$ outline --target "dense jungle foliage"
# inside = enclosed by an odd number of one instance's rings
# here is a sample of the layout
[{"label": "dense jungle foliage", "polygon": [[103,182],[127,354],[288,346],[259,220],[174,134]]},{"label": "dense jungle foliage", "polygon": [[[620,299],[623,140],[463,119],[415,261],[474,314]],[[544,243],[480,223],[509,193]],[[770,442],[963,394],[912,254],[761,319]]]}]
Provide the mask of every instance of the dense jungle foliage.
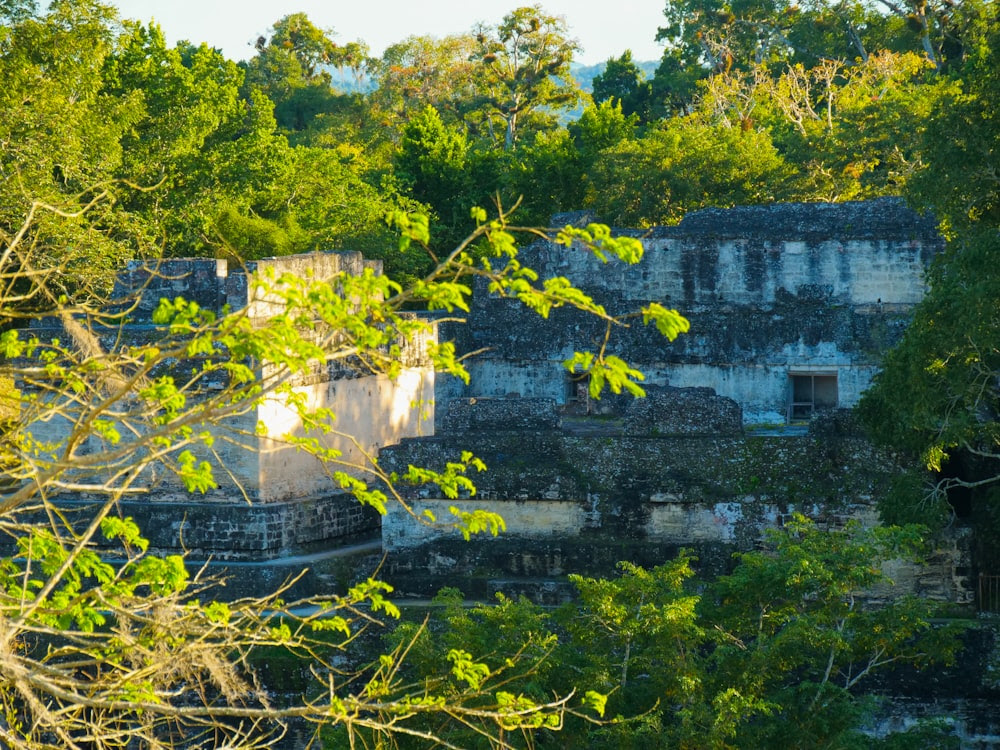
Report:
[{"label": "dense jungle foliage", "polygon": [[[23,397],[0,371],[0,468],[24,486],[0,502],[4,515],[24,504],[49,513],[49,527],[1,520],[20,552],[0,561],[0,742],[11,747],[129,747],[140,734],[150,745],[267,747],[286,721],[310,721],[330,747],[635,747],[719,748],[866,747],[875,742],[858,733],[868,706],[851,688],[888,663],[948,661],[955,649],[951,631],[930,627],[931,605],[907,598],[875,611],[856,605],[855,591],[884,582],[879,560],[921,555],[923,536],[962,517],[976,523],[979,564],[1000,568],[1000,124],[1000,25],[993,0],[741,0],[669,0],[661,28],[641,31],[664,41],[664,55],[650,78],[625,49],[593,79],[591,95],[572,77],[574,43],[563,20],[534,5],[462,35],[408,37],[374,58],[363,41],[344,43],[299,12],[278,19],[247,61],[232,61],[197,40],[168,46],[158,26],[125,19],[95,0],[0,0],[0,326],[3,361],[32,361],[26,371],[59,405]],[[325,652],[331,630],[346,650],[360,628],[396,613],[384,584],[370,580],[302,618],[276,597],[229,608],[191,580],[181,559],[147,556],[141,532],[108,512],[154,462],[170,465],[192,490],[211,485],[211,473],[185,447],[207,439],[204,425],[238,412],[268,392],[239,357],[264,359],[292,372],[329,355],[295,333],[308,314],[321,317],[340,356],[381,352],[418,326],[399,311],[416,307],[462,310],[468,291],[461,274],[478,273],[540,312],[568,303],[600,316],[604,310],[569,286],[543,284],[518,265],[509,223],[545,227],[554,213],[585,208],[612,226],[672,224],[694,208],[780,201],[843,201],[898,194],[937,216],[949,245],[931,269],[929,294],[859,410],[875,438],[922,458],[928,472],[906,478],[881,511],[893,528],[820,532],[802,519],[771,535],[763,549],[739,555],[732,574],[713,582],[696,581],[687,556],[650,570],[627,566],[609,580],[576,578],[579,601],[557,612],[514,601],[471,608],[443,591],[439,617],[394,629],[372,668],[335,685],[339,655]],[[345,282],[343,296],[307,285],[288,294],[289,314],[258,333],[177,301],[160,306],[157,321],[169,335],[162,346],[106,351],[19,339],[17,331],[42,314],[92,322],[117,270],[132,258],[207,256],[244,260],[309,251],[350,249],[384,261],[388,277]],[[309,664],[323,689],[294,707],[272,707],[246,670],[255,647],[282,649]],[[211,396],[214,413],[185,399],[198,389],[156,377],[157,367],[191,354],[189,339],[231,385]],[[104,510],[85,531],[64,526],[47,493],[74,485],[80,466],[93,468]],[[16,425],[27,414],[74,415],[63,458]],[[595,251],[634,263],[638,249],[591,228],[574,237]],[[642,315],[672,339],[687,325],[676,311],[650,306]],[[901,741],[908,747],[945,747],[947,732],[925,726]],[[442,474],[425,473],[423,480],[456,486],[475,459],[465,457]],[[392,499],[339,474],[342,485],[375,507]],[[123,549],[117,568],[89,550],[98,535]],[[76,450],[95,435],[110,446],[106,465]],[[610,383],[628,387],[631,370],[595,359]],[[465,532],[497,529],[498,519],[465,516],[456,525]],[[116,424],[141,418],[156,429],[119,434]],[[460,374],[453,352],[441,347],[434,364]]]}]

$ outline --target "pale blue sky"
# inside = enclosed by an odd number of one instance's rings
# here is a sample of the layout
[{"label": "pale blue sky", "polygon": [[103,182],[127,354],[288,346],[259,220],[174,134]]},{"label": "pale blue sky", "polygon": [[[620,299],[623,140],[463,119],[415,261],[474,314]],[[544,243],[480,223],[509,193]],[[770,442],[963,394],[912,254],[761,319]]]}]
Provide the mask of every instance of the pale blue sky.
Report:
[{"label": "pale blue sky", "polygon": [[[510,0],[487,2],[478,0],[111,0],[123,17],[147,21],[154,19],[160,24],[170,44],[184,38],[197,44],[203,41],[222,50],[232,60],[245,59],[253,54],[252,42],[280,18],[291,13],[305,12],[316,25],[326,29],[333,28],[335,41],[346,42],[360,39],[368,43],[374,54],[380,55],[384,48],[409,36],[428,34],[438,36],[469,31],[479,20],[494,25],[512,8],[535,3],[530,0]],[[600,62],[631,48],[635,60],[659,60],[663,47],[653,41],[657,28],[663,21],[664,0],[542,0],[541,5],[549,14],[565,16],[571,33],[585,49],[577,55],[576,61],[589,64]]]}]

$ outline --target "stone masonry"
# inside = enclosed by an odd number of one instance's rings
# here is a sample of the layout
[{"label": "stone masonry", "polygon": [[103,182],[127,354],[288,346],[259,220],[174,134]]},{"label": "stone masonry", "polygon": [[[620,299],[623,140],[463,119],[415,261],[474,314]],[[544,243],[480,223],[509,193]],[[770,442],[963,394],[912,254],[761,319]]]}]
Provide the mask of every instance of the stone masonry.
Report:
[{"label": "stone masonry", "polygon": [[[214,449],[222,463],[213,473],[219,487],[204,494],[190,494],[167,474],[141,498],[122,501],[120,511],[135,518],[155,548],[165,551],[185,551],[195,559],[262,561],[290,555],[328,550],[357,540],[377,538],[381,517],[340,490],[320,461],[288,444],[284,436],[305,434],[296,414],[278,397],[269,397],[248,413],[227,420],[219,428],[220,434],[239,436],[237,440],[216,440]],[[113,296],[130,311],[126,323],[98,331],[105,347],[153,340],[161,334],[150,318],[161,298],[182,297],[214,312],[246,310],[251,321],[264,319],[273,313],[273,301],[253,290],[252,275],[270,273],[334,280],[340,274],[359,274],[367,268],[381,273],[381,263],[366,260],[358,253],[315,253],[255,261],[236,268],[218,259],[178,259],[161,261],[154,269],[142,262],[132,262],[118,277]],[[325,446],[340,450],[345,461],[359,463],[382,447],[406,437],[433,434],[433,422],[426,405],[433,401],[434,372],[426,353],[426,341],[416,341],[403,346],[404,367],[397,378],[342,372],[331,365],[296,378],[293,389],[312,406],[330,408],[338,417],[338,429],[354,438],[349,440],[334,433],[318,436]],[[57,320],[34,320],[31,333],[43,339],[60,336]],[[66,493],[59,500],[68,510],[84,512],[93,499]],[[66,428],[54,420],[31,428],[37,440]],[[259,374],[266,375],[264,362]]]},{"label": "stone masonry", "polygon": [[[281,443],[281,435],[299,430],[287,407],[270,399],[238,425],[253,444],[222,454],[234,480],[201,497],[165,484],[122,508],[140,522],[157,547],[251,566],[304,554],[323,554],[381,532],[388,579],[404,593],[429,594],[441,585],[460,583],[474,593],[519,589],[558,599],[559,579],[568,572],[607,573],[620,558],[653,565],[684,547],[695,547],[705,568],[726,569],[732,551],[757,545],[763,529],[798,511],[835,526],[851,518],[876,523],[875,501],[900,469],[898,457],[875,449],[842,416],[870,382],[885,351],[898,340],[924,290],[923,269],[942,245],[931,220],[913,213],[896,199],[861,203],[780,205],[694,212],[675,227],[620,231],[642,238],[646,256],[638,265],[602,264],[587,252],[542,242],[523,249],[521,260],[544,276],[564,275],[614,313],[625,313],[650,300],[678,309],[691,320],[691,331],[671,344],[639,324],[617,331],[607,349],[645,372],[647,398],[637,401],[621,396],[590,400],[585,382],[568,377],[561,363],[575,351],[593,349],[605,336],[602,324],[572,311],[557,308],[546,321],[477,285],[466,325],[441,324],[438,332],[462,353],[488,349],[469,361],[471,383],[435,378],[421,347],[409,352],[401,378],[347,377],[332,369],[314,373],[294,385],[309,402],[335,411],[339,430],[354,435],[365,452],[379,450],[383,468],[404,472],[409,464],[439,468],[468,449],[488,464],[474,497],[445,499],[428,487],[400,488],[414,509],[447,519],[452,504],[495,510],[505,518],[508,533],[486,543],[469,544],[422,524],[394,505],[383,520],[338,491],[319,462]],[[148,317],[161,297],[184,296],[211,310],[247,308],[251,320],[271,314],[271,302],[250,295],[252,274],[270,270],[324,278],[378,267],[355,253],[320,253],[259,261],[237,269],[217,259],[168,260],[155,271],[134,263],[120,277],[116,294],[136,301],[130,324],[107,335],[142,340],[157,334]],[[939,595],[962,601],[962,544],[942,566],[955,585],[936,589]],[[53,320],[33,324],[41,338],[53,331]],[[89,498],[65,497],[66,506],[84,509]],[[929,590],[938,585],[916,576],[912,586]],[[38,439],[59,424],[39,425]]]},{"label": "stone masonry", "polygon": [[[564,275],[615,314],[632,311],[650,300],[679,310],[691,321],[691,332],[668,344],[655,332],[637,324],[617,332],[608,350],[645,372],[647,384],[709,388],[741,405],[746,424],[771,424],[789,422],[795,387],[811,390],[798,409],[811,412],[817,394],[820,406],[853,407],[877,370],[882,356],[899,338],[909,320],[910,309],[924,295],[924,269],[942,244],[932,219],[919,216],[895,198],[865,202],[834,204],[796,204],[704,210],[689,214],[677,227],[656,227],[644,233],[621,230],[642,239],[646,255],[638,265],[603,264],[590,253],[540,242],[522,251],[522,260],[543,276]],[[576,350],[594,349],[604,336],[603,325],[567,309],[554,310],[548,322],[537,318],[514,301],[491,296],[479,288],[466,326],[442,328],[441,339],[454,339],[460,350],[490,349],[470,363],[471,384],[444,378],[435,389],[439,416],[448,413],[447,404],[453,398],[505,397],[550,398],[561,406],[574,399],[573,387],[560,364]],[[574,216],[554,217],[555,225]]]},{"label": "stone masonry", "polygon": [[[575,352],[596,349],[605,337],[604,324],[572,310],[556,309],[546,321],[478,286],[465,326],[441,326],[440,338],[454,340],[459,352],[487,350],[469,361],[470,383],[445,378],[437,383],[437,437],[404,441],[381,452],[383,466],[400,471],[410,464],[438,468],[467,449],[487,463],[488,472],[475,476],[476,495],[456,500],[441,498],[432,487],[402,488],[414,511],[447,520],[450,506],[499,512],[507,524],[504,535],[470,544],[392,508],[382,524],[387,579],[402,591],[428,596],[441,585],[458,585],[471,595],[489,598],[496,589],[557,602],[566,592],[560,583],[568,572],[606,575],[621,558],[652,566],[691,546],[706,570],[726,570],[732,552],[759,544],[763,531],[797,511],[835,528],[850,519],[878,523],[876,502],[903,468],[899,457],[875,448],[859,431],[848,413],[877,371],[883,354],[899,339],[924,291],[924,270],[942,244],[932,220],[918,215],[893,198],[862,203],[780,205],[694,212],[675,227],[620,231],[641,238],[646,252],[638,265],[603,264],[586,250],[539,242],[522,251],[521,260],[544,277],[563,275],[614,314],[630,313],[651,300],[680,310],[691,322],[691,331],[671,343],[637,323],[615,333],[606,349],[644,372],[647,397],[588,397],[585,380],[567,375],[561,363]],[[967,541],[958,540],[938,556],[934,571],[901,573],[908,589],[965,604],[970,596]],[[553,219],[554,226],[593,218],[568,214]]]}]

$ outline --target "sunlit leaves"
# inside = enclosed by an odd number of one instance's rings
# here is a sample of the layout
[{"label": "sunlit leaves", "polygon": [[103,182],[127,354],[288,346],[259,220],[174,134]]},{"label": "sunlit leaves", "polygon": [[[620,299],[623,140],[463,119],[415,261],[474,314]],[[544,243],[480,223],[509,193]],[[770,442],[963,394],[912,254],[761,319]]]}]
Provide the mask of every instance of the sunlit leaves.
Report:
[{"label": "sunlit leaves", "polygon": [[351,587],[348,593],[349,599],[355,603],[366,602],[371,608],[373,612],[382,612],[396,619],[400,618],[400,612],[397,606],[387,599],[384,595],[393,592],[393,587],[387,583],[372,578],[368,579]]},{"label": "sunlit leaves", "polygon": [[540,710],[538,702],[521,694],[515,694],[505,691],[498,691],[495,695],[500,716],[498,720],[502,727],[508,730],[523,728],[535,729],[540,728],[558,729],[562,722],[561,712]]},{"label": "sunlit leaves", "polygon": [[580,242],[596,256],[601,262],[607,262],[609,255],[617,258],[626,264],[633,265],[639,262],[642,258],[644,250],[641,241],[633,237],[612,235],[610,228],[606,225],[591,223],[585,228],[566,226],[558,231],[555,242],[568,248],[576,241]]},{"label": "sunlit leaves", "polygon": [[468,386],[470,375],[459,359],[453,342],[447,341],[436,344],[429,344],[428,349],[428,355],[434,365],[436,371],[452,375],[459,378]]},{"label": "sunlit leaves", "polygon": [[444,309],[451,312],[457,308],[465,311],[469,311],[468,299],[472,292],[466,285],[450,282],[430,282],[418,281],[410,288],[410,293],[416,298],[424,301],[430,311]]},{"label": "sunlit leaves", "polygon": [[603,717],[604,715],[607,702],[607,695],[605,695],[593,690],[587,690],[584,695],[584,705],[589,708],[595,711],[599,716]]},{"label": "sunlit leaves", "polygon": [[369,488],[368,484],[362,480],[345,471],[336,471],[331,474],[341,488],[349,492],[363,505],[374,508],[381,515],[385,515],[388,498],[384,491]]},{"label": "sunlit leaves", "polygon": [[435,484],[446,498],[458,498],[462,493],[472,497],[476,491],[474,483],[467,475],[470,469],[480,472],[487,470],[485,464],[469,452],[463,452],[460,460],[448,462],[442,472],[410,465],[406,472],[397,478],[413,485]]},{"label": "sunlit leaves", "polygon": [[493,221],[489,226],[486,237],[490,253],[493,257],[505,257],[513,259],[517,256],[517,246],[515,236],[504,229],[502,223],[498,221]]},{"label": "sunlit leaves", "polygon": [[147,585],[153,593],[161,596],[182,592],[188,585],[190,578],[183,557],[176,555],[169,555],[164,557],[146,556],[139,558],[133,565],[132,575],[134,583]]},{"label": "sunlit leaves", "polygon": [[399,232],[399,252],[405,252],[415,240],[420,245],[426,246],[430,240],[428,217],[424,214],[413,213],[398,210],[387,213],[386,222],[393,228]]},{"label": "sunlit leaves", "polygon": [[108,515],[101,519],[101,532],[108,541],[119,539],[126,546],[133,546],[144,553],[148,549],[148,540],[142,537],[139,527],[131,517],[124,518],[113,515]]},{"label": "sunlit leaves", "polygon": [[502,516],[498,513],[481,509],[466,510],[455,506],[449,506],[449,512],[458,519],[453,525],[462,535],[465,541],[469,541],[472,535],[488,533],[494,537],[506,530],[506,525]]},{"label": "sunlit leaves", "polygon": [[473,661],[472,655],[465,651],[456,649],[452,649],[447,656],[448,661],[452,663],[452,674],[456,679],[466,683],[470,687],[475,690],[479,689],[484,679],[490,675],[490,668],[485,664]]},{"label": "sunlit leaves", "polygon": [[660,333],[670,341],[675,340],[682,333],[688,332],[690,328],[690,322],[674,309],[668,309],[657,303],[651,303],[642,309],[643,323],[647,325],[652,321]]},{"label": "sunlit leaves", "polygon": [[579,373],[588,376],[588,390],[591,398],[599,399],[605,388],[609,388],[614,395],[625,391],[636,397],[643,397],[646,392],[637,384],[646,378],[642,372],[630,366],[623,360],[613,355],[596,356],[592,353],[576,352],[573,357],[563,362],[563,366],[572,374]]}]

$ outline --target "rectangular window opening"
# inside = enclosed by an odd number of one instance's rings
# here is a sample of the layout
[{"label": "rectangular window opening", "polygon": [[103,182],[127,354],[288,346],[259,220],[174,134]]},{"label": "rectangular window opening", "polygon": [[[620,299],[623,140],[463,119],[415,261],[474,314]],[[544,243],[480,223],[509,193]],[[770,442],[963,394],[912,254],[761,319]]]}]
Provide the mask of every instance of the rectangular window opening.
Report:
[{"label": "rectangular window opening", "polygon": [[837,375],[829,373],[789,373],[789,399],[787,411],[787,421],[791,422],[804,421],[811,419],[815,412],[836,408],[838,404],[838,392]]},{"label": "rectangular window opening", "polygon": [[589,373],[577,374],[568,373],[565,381],[566,387],[565,397],[567,410],[571,412],[589,413],[590,405],[589,387],[590,381]]}]

